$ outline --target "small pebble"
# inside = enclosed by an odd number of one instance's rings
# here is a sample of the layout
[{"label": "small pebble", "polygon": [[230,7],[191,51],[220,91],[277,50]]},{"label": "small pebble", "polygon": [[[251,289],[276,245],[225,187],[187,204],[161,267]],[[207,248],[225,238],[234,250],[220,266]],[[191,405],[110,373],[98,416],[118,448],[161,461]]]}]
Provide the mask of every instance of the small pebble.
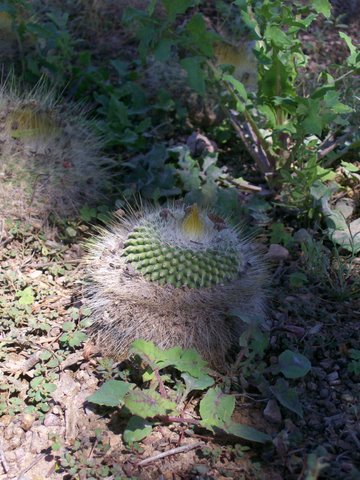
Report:
[{"label": "small pebble", "polygon": [[31,429],[32,426],[35,420],[35,418],[33,415],[29,414],[25,414],[21,417],[21,421],[20,425],[22,429],[26,432]]},{"label": "small pebble", "polygon": [[276,244],[271,244],[268,251],[265,256],[267,258],[273,261],[277,261],[278,262],[286,260],[289,256],[289,251],[284,247],[280,245]]},{"label": "small pebble", "polygon": [[272,399],[270,399],[267,404],[263,412],[265,419],[272,423],[278,424],[281,423],[282,419],[280,409],[276,400]]},{"label": "small pebble", "polygon": [[329,389],[325,388],[321,388],[319,393],[320,397],[320,398],[325,399],[329,396]]},{"label": "small pebble", "polygon": [[339,379],[339,376],[337,371],[334,371],[330,373],[326,376],[327,381],[330,383],[335,381]]}]

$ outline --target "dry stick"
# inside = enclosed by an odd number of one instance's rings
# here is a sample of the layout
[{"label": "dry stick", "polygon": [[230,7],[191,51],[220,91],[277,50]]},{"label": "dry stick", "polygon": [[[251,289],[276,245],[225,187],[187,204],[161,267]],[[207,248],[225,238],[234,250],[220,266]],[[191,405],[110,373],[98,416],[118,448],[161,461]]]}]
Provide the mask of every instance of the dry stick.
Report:
[{"label": "dry stick", "polygon": [[346,139],[350,137],[350,136],[349,132],[339,137],[331,143],[330,144],[324,143],[322,150],[319,152],[318,156],[318,160],[320,160],[330,153],[331,152],[337,147],[342,144]]},{"label": "dry stick", "polygon": [[178,453],[184,453],[196,448],[203,446],[205,444],[202,442],[197,442],[199,443],[190,444],[179,447],[174,448],[162,453],[153,456],[143,460],[137,463],[137,466],[143,466],[148,464],[154,461],[164,458],[168,456],[174,455]]}]

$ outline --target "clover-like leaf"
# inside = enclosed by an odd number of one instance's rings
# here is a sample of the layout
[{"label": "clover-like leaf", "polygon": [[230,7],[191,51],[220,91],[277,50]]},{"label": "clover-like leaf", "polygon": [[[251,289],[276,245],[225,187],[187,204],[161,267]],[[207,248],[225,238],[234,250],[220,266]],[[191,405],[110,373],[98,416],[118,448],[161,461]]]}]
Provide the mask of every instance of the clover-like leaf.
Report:
[{"label": "clover-like leaf", "polygon": [[279,357],[279,366],[280,370],[286,378],[299,378],[304,376],[310,371],[311,367],[311,362],[303,355],[297,352],[294,352],[290,350],[285,350]]},{"label": "clover-like leaf", "polygon": [[132,443],[140,441],[148,436],[152,431],[152,424],[148,421],[138,416],[132,416],[129,421],[124,431],[123,436],[123,440],[128,444],[132,444]]}]

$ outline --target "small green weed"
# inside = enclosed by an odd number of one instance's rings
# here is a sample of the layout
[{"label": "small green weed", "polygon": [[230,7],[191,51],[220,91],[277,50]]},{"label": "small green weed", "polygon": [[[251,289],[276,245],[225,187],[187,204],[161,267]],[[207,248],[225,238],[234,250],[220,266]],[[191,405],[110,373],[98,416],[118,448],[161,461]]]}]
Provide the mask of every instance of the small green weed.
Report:
[{"label": "small green weed", "polygon": [[[132,415],[123,433],[124,441],[129,444],[133,444],[142,440],[152,432],[153,427],[159,423],[182,423],[191,426],[202,427],[215,433],[219,429],[231,435],[257,442],[264,443],[271,440],[269,436],[249,426],[236,423],[231,419],[235,406],[235,396],[224,394],[218,386],[214,386],[215,381],[205,363],[194,350],[183,350],[177,347],[166,350],[159,349],[153,343],[140,340],[133,342],[132,353],[143,361],[141,387],[125,381],[109,380],[104,383],[99,390],[89,397],[88,401],[102,406],[123,408]],[[200,419],[195,419],[184,411],[185,402],[189,395],[202,391],[207,391],[198,404]]]}]

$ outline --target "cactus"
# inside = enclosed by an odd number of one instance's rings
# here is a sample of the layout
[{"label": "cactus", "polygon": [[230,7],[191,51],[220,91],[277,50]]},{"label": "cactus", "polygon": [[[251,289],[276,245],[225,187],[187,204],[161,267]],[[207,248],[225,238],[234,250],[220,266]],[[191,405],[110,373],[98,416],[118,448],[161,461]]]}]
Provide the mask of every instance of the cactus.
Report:
[{"label": "cactus", "polygon": [[248,317],[264,318],[266,307],[266,267],[255,245],[248,239],[242,237],[241,229],[233,227],[226,221],[195,205],[184,210],[184,206],[170,206],[166,208],[147,208],[116,220],[113,225],[90,242],[87,266],[90,279],[86,294],[88,306],[92,309],[94,321],[90,331],[104,353],[119,359],[125,358],[130,344],[138,337],[153,341],[160,347],[180,346],[184,348],[195,347],[214,367],[225,370],[227,362],[227,355],[241,333],[241,321],[229,315],[229,310],[236,309]]},{"label": "cactus", "polygon": [[36,217],[44,220],[51,212],[62,217],[75,213],[82,205],[97,202],[109,179],[109,161],[101,156],[102,141],[93,133],[91,123],[86,118],[86,113],[82,107],[58,102],[54,93],[41,82],[31,91],[20,94],[18,87],[14,86],[14,80],[10,79],[0,89],[0,203],[4,204],[3,216],[18,217]]}]

